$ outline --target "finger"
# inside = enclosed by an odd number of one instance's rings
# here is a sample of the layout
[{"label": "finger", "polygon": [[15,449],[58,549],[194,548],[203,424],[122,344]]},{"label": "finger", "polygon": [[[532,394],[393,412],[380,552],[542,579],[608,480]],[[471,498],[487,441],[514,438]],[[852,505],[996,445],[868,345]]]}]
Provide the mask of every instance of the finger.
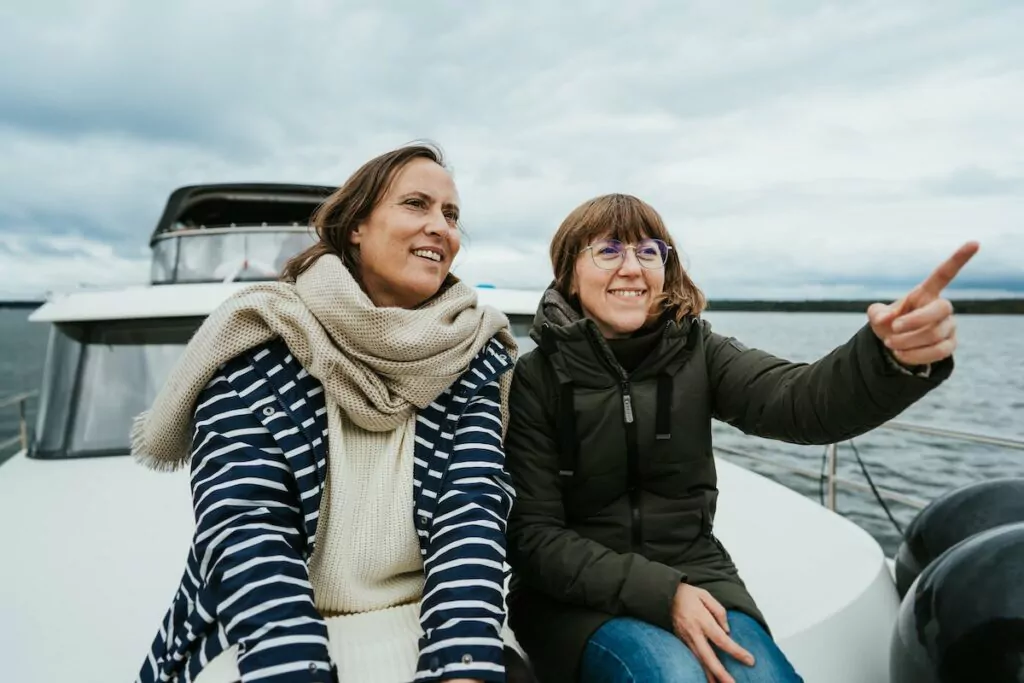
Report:
[{"label": "finger", "polygon": [[946,317],[937,324],[929,327],[909,332],[889,336],[885,341],[885,345],[894,351],[898,350],[905,351],[931,346],[951,337],[955,330],[955,320],[951,317]]},{"label": "finger", "polygon": [[891,327],[892,331],[897,334],[927,328],[952,315],[954,309],[949,299],[935,299],[922,307],[900,316],[893,321]]},{"label": "finger", "polygon": [[727,613],[724,607],[709,593],[704,593],[700,594],[701,601],[711,614],[720,627],[727,633],[731,630],[728,624]]},{"label": "finger", "polygon": [[703,634],[694,634],[690,647],[704,668],[710,672],[718,683],[736,683],[732,677],[726,670],[716,655],[703,635]]},{"label": "finger", "polygon": [[905,365],[925,365],[941,361],[952,355],[957,345],[955,336],[939,343],[928,347],[914,349],[907,351],[893,351],[893,353],[898,360]]},{"label": "finger", "polygon": [[711,671],[700,659],[697,655],[697,651],[695,646],[689,636],[681,638],[689,650],[697,656],[697,660],[706,677],[707,683],[717,683],[713,673]]},{"label": "finger", "polygon": [[913,310],[918,304],[920,297],[919,288],[914,288],[903,297],[889,304],[875,303],[868,307],[869,320],[877,332],[887,331],[889,325],[898,317]]},{"label": "finger", "polygon": [[964,244],[950,257],[936,268],[920,286],[924,293],[935,298],[939,297],[941,293],[952,281],[963,267],[978,251],[980,247],[978,242],[972,241]]},{"label": "finger", "polygon": [[723,631],[714,624],[708,624],[705,628],[705,636],[718,648],[738,661],[748,666],[753,666],[755,662],[753,655],[746,650],[737,643]]},{"label": "finger", "polygon": [[916,286],[902,298],[889,305],[890,311],[889,320],[890,322],[897,317],[913,309],[917,298],[919,294],[919,290]]},{"label": "finger", "polygon": [[881,328],[885,328],[901,311],[907,299],[905,298],[891,304],[875,303],[871,304],[866,311],[870,322],[876,329]]}]

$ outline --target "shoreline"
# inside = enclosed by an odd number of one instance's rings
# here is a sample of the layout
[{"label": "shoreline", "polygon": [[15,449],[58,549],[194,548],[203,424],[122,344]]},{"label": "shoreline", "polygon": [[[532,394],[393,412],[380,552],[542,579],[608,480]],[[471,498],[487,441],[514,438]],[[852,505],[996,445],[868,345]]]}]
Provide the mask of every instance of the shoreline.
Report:
[{"label": "shoreline", "polygon": [[[794,300],[713,299],[708,302],[706,311],[759,312],[785,312],[834,313],[838,312],[863,313],[875,300],[842,300],[836,299]],[[988,299],[950,299],[957,315],[1024,315],[1024,297],[1018,298]],[[37,308],[45,302],[17,300],[8,301],[0,300],[0,310],[8,309],[21,310]]]},{"label": "shoreline", "polygon": [[[880,300],[745,300],[709,300],[706,311],[764,312],[851,313],[864,313],[871,304]],[[1024,315],[1024,297],[1004,299],[951,299],[956,315]],[[890,303],[887,299],[881,303]]]}]

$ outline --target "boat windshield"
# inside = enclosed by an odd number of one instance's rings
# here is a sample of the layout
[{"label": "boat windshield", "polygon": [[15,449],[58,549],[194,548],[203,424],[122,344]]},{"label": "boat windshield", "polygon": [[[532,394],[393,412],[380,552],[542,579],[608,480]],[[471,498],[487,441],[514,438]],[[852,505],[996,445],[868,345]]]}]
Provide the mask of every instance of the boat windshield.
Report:
[{"label": "boat windshield", "polygon": [[163,320],[143,320],[57,324],[52,329],[47,356],[33,454],[41,458],[53,458],[127,454],[129,448],[129,434],[133,418],[148,408],[182,352],[188,340],[201,323],[201,318]]},{"label": "boat windshield", "polygon": [[289,259],[314,243],[314,236],[308,229],[294,228],[237,228],[228,230],[191,230],[180,236],[175,233],[156,242],[152,247],[151,282],[156,284],[234,281],[276,280]]},{"label": "boat windshield", "polygon": [[[34,457],[51,459],[125,454],[129,453],[129,435],[133,418],[147,409],[166,380],[189,340],[201,323],[201,318],[142,320],[55,324],[51,331],[32,453]],[[521,353],[535,346],[527,337],[532,316],[509,316]]]}]

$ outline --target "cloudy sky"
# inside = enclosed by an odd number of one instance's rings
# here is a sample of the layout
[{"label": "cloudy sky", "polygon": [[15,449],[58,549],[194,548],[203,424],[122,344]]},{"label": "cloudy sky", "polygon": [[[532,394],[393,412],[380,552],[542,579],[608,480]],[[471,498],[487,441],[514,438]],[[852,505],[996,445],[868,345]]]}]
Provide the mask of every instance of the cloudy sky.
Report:
[{"label": "cloudy sky", "polygon": [[968,238],[983,246],[956,283],[961,296],[1024,295],[1024,4],[1016,0],[744,1],[608,2],[414,2],[356,3],[189,0],[158,4],[110,0],[46,0],[0,7],[0,297],[37,296],[51,289],[144,280],[148,274],[148,237],[171,189],[198,182],[272,181],[338,184],[365,159],[402,143],[427,137],[443,145],[453,166],[469,237],[456,271],[466,279],[512,286],[543,286],[551,278],[545,245],[560,221],[576,204],[601,192],[631,192],[651,202],[666,218],[696,279],[712,297],[896,297]]}]

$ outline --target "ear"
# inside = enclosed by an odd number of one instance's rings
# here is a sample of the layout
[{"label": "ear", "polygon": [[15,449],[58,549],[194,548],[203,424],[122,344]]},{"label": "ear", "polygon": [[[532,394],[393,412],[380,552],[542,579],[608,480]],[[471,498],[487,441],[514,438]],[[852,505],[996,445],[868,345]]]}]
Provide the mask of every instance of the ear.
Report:
[{"label": "ear", "polygon": [[349,244],[357,245],[361,243],[362,235],[363,237],[364,228],[363,224],[359,224],[352,229],[349,234]]}]

